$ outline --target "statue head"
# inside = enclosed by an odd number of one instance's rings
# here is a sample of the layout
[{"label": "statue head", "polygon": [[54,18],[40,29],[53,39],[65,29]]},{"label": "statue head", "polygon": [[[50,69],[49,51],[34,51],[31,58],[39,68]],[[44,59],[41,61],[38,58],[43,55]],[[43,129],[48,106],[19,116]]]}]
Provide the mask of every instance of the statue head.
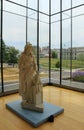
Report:
[{"label": "statue head", "polygon": [[32,53],[33,49],[32,44],[28,42],[25,46],[24,51],[25,54],[28,55]]}]

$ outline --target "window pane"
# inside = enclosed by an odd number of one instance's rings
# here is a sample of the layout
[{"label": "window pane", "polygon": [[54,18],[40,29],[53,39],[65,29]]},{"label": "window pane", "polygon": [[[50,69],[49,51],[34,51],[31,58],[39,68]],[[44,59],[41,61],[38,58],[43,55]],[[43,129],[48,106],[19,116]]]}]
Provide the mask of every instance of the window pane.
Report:
[{"label": "window pane", "polygon": [[55,83],[59,84],[60,82],[60,22],[59,18],[60,20],[60,15],[59,14],[52,17],[52,22],[53,20],[51,27],[51,55],[52,53],[51,58],[51,80],[54,84]]},{"label": "window pane", "polygon": [[52,14],[56,13],[60,11],[60,0],[51,0],[51,14]]},{"label": "window pane", "polygon": [[62,84],[65,85],[71,86],[70,85],[70,65],[71,67],[70,61],[71,57],[70,59],[71,55],[71,22],[70,15],[70,11],[65,11],[67,12],[63,13],[63,18],[64,20],[62,22]]},{"label": "window pane", "polygon": [[28,7],[32,8],[37,10],[37,0],[28,0]]},{"label": "window pane", "polygon": [[49,0],[39,0],[39,10],[42,12],[49,14]]},{"label": "window pane", "polygon": [[9,0],[11,1],[22,5],[26,5],[26,0]]},{"label": "window pane", "polygon": [[18,89],[18,83],[19,85],[18,79],[19,77],[18,62],[19,57],[24,48],[25,42],[26,41],[25,34],[26,30],[25,23],[26,23],[25,18],[20,16],[11,14],[12,13],[3,12],[3,40],[4,44],[3,57],[3,63],[4,69],[3,67],[4,87],[4,91],[8,91]]},{"label": "window pane", "polygon": [[30,42],[34,48],[34,53],[36,58],[37,56],[37,12],[30,10],[28,10],[28,21],[27,34],[28,32],[27,37],[27,42]]},{"label": "window pane", "polygon": [[4,1],[3,8],[6,12],[7,11],[17,14],[21,15],[26,16],[26,8],[24,8],[15,4],[9,3],[11,2]]},{"label": "window pane", "polygon": [[67,10],[65,9],[71,8],[71,0],[66,0],[66,3],[65,0],[62,0],[62,10]]},{"label": "window pane", "polygon": [[[75,83],[76,84],[74,85],[79,84],[80,88],[82,87],[80,86],[84,87],[84,15],[80,15],[82,16],[74,17],[73,20],[73,47],[72,52],[73,50],[73,55],[72,59],[73,57],[72,64],[72,78]],[[81,83],[81,84],[78,83],[82,82]]]},{"label": "window pane", "polygon": [[72,2],[73,6],[75,6],[79,5],[84,4],[84,0],[73,0]]},{"label": "window pane", "polygon": [[82,6],[77,8],[76,8],[72,10],[73,12],[73,17],[76,17],[80,15],[82,16],[83,15],[84,17],[84,6]]},{"label": "window pane", "polygon": [[[49,20],[47,16],[40,14],[40,18],[39,33],[39,60],[40,58],[39,64],[40,70],[39,68],[40,72],[40,76],[42,80],[42,82],[46,83],[47,82],[48,84],[49,80],[49,27],[48,20]],[[46,21],[43,20],[47,19],[46,20]]]},{"label": "window pane", "polygon": [[[19,60],[19,57],[22,51],[22,52],[26,43],[26,42],[30,42],[32,45],[34,49],[34,53],[36,58],[36,61],[38,61],[39,64],[39,73],[40,73],[40,76],[43,83],[48,83],[49,82],[49,34],[51,34],[51,81],[52,83],[60,84],[60,34],[61,34],[61,28],[60,28],[61,23],[60,23],[60,0],[59,1],[51,0],[51,23],[50,26],[49,26],[49,0],[10,0],[11,1],[3,0],[3,77],[4,77],[4,89],[6,93],[6,91],[14,90],[18,88],[18,85],[19,85],[18,77],[19,79],[18,60]],[[62,0],[62,85],[65,85],[65,86],[73,86],[74,85],[76,86],[77,83],[84,82],[84,75],[83,75],[82,80],[78,81],[78,78],[75,80],[73,79],[73,75],[75,71],[77,73],[80,71],[80,73],[84,73],[84,69],[83,68],[84,57],[84,4],[83,0],[72,0],[72,7],[78,6],[79,5],[79,7],[74,8],[71,10],[71,0],[68,0],[65,2],[65,0]],[[37,56],[37,46],[39,41],[39,56]],[[0,69],[0,92],[1,92],[1,69]],[[72,11],[72,30],[71,30],[71,11]],[[0,23],[0,40],[1,40],[1,23]],[[37,31],[39,32],[39,40],[37,36]],[[37,14],[39,13],[39,22],[37,21],[38,15]],[[1,41],[0,41],[0,53],[1,53]],[[27,5],[29,8],[26,8],[26,5],[28,1],[28,5]],[[49,32],[49,27],[51,27],[51,32]],[[72,36],[72,46],[71,46],[71,36]],[[39,12],[38,11],[38,2],[39,2]],[[1,54],[0,54],[0,62],[1,62]],[[0,68],[1,68],[1,63],[0,63]],[[39,29],[37,25],[39,25]],[[71,35],[71,31],[72,31],[72,35]],[[39,58],[39,62],[37,58]],[[71,76],[72,76],[72,80],[71,80]],[[1,3],[0,3],[0,6],[1,6]],[[1,15],[1,12],[0,12],[0,15]]]}]

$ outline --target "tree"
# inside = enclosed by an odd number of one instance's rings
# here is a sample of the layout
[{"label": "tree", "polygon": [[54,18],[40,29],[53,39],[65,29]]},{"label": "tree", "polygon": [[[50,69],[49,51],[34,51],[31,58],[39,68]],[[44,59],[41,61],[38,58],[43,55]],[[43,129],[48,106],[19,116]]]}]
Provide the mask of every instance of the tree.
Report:
[{"label": "tree", "polygon": [[83,64],[84,61],[84,54],[82,53],[80,53],[77,57],[78,60],[82,61]]},{"label": "tree", "polygon": [[18,58],[19,50],[15,49],[15,47],[11,46],[13,47],[9,47],[8,50],[8,55],[7,59],[8,57],[7,61],[8,63],[12,63],[14,68],[14,64],[17,63],[18,63]]},{"label": "tree", "polygon": [[4,41],[2,39],[2,44],[1,42],[2,46],[2,49],[0,44],[0,63],[1,61],[1,49],[2,51],[3,62],[5,62],[6,50],[6,46]]},{"label": "tree", "polygon": [[58,58],[57,52],[56,51],[52,51],[52,58]]},{"label": "tree", "polygon": [[[18,62],[18,58],[19,50],[12,46],[7,46],[3,40],[1,44],[2,44],[2,48],[1,47],[0,45],[0,57],[1,55],[1,49],[2,49],[2,53],[3,63],[12,63],[14,67],[14,64]],[[0,63],[1,61],[1,56],[0,58]]]}]

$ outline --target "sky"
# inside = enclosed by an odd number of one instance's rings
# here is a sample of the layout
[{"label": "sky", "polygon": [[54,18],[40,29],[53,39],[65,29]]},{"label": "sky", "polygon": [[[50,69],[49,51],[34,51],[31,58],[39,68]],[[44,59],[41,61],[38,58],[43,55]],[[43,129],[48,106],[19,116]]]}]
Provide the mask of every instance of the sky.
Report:
[{"label": "sky", "polygon": [[[24,49],[24,46],[26,42],[26,22],[25,17],[18,16],[4,11],[3,14],[3,38],[7,46],[15,46],[17,49],[22,50]],[[84,6],[82,6],[76,9],[73,9],[73,14],[74,18],[72,20],[73,24],[72,25],[73,36],[72,34],[73,42],[73,47],[76,46],[76,47],[83,46],[84,46]],[[49,26],[48,21],[49,23],[49,17],[44,15],[40,14],[39,35],[39,39],[40,47],[47,46],[48,46],[49,40]],[[59,19],[60,21],[60,16],[59,14],[51,17],[52,21],[51,28],[51,47],[54,48],[60,48],[60,24]],[[62,38],[63,43],[63,47],[67,48],[70,47],[71,27],[70,29],[71,25],[70,17],[71,13],[70,11],[67,11],[63,13],[63,19],[66,19],[67,17],[67,20],[63,20],[62,25],[62,34],[63,40]],[[37,41],[37,22],[33,19],[37,19],[37,15],[35,11],[29,11],[29,17],[33,18],[28,20],[28,31],[27,33],[28,37],[28,41],[29,41],[34,45],[36,45]],[[13,13],[17,13],[25,16],[26,15],[26,11],[25,8],[17,6],[8,2],[7,2],[4,0],[4,7],[3,9],[7,11],[12,11]],[[49,12],[49,5],[48,7],[49,1],[47,0],[40,0],[40,11],[42,11],[48,14]],[[51,6],[52,8],[51,12],[53,13],[61,11],[60,10],[60,5],[59,0],[52,0]],[[36,9],[37,4],[37,0],[29,0],[29,6],[35,9]],[[67,0],[65,3],[65,0],[63,0],[63,4],[62,8],[65,9],[70,8],[70,0]],[[73,0],[73,6],[77,5],[82,4],[84,3],[84,0]],[[26,0],[18,0],[18,3],[25,5],[26,5]],[[83,14],[83,15],[76,17],[74,17],[81,14]],[[17,0],[13,0],[11,1],[17,2]]]}]

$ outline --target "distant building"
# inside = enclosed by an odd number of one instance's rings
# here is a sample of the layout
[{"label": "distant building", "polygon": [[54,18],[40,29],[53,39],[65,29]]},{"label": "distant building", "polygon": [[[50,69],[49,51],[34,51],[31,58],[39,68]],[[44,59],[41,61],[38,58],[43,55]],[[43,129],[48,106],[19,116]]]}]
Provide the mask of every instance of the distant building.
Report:
[{"label": "distant building", "polygon": [[[71,51],[71,48],[68,48],[62,49],[62,59],[70,59],[71,56],[72,58],[72,59],[76,60],[79,54],[84,54],[84,47],[73,47]],[[49,57],[49,46],[41,48],[39,48],[39,53],[40,57]],[[59,60],[60,58],[60,49],[54,48],[55,49],[51,49],[51,55],[52,57],[52,52],[55,51],[57,52],[57,56]],[[72,53],[72,54],[71,55],[71,53]]]},{"label": "distant building", "polygon": [[40,53],[40,57],[49,57],[49,47],[47,46],[48,47],[44,47],[39,50],[40,51],[39,55]]},{"label": "distant building", "polygon": [[[84,54],[84,47],[73,47],[71,51],[71,48],[63,49],[62,52],[62,58],[65,59],[70,59],[70,56],[73,57],[71,58],[76,60],[79,54]],[[71,53],[72,53],[72,54],[71,55]]]}]

